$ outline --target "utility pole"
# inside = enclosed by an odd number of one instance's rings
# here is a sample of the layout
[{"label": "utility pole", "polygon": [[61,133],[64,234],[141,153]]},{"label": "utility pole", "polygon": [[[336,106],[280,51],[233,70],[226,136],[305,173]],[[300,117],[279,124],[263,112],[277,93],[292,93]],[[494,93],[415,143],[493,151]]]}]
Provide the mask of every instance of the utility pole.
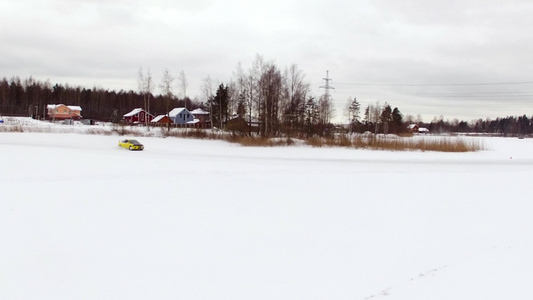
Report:
[{"label": "utility pole", "polygon": [[318,101],[319,113],[319,122],[322,126],[327,124],[330,120],[331,117],[332,105],[330,97],[330,93],[329,91],[335,88],[329,85],[329,83],[332,79],[329,78],[329,72],[330,71],[326,70],[326,78],[322,78],[325,80],[325,85],[319,87],[319,89],[324,89],[324,94],[322,98]]},{"label": "utility pole", "polygon": [[326,78],[323,78],[324,81],[325,79],[325,85],[319,87],[319,89],[324,89],[324,97],[327,99],[329,99],[330,95],[329,90],[331,89],[335,89],[335,88],[329,85],[329,81],[333,80],[329,78],[329,72],[330,71],[326,70]]}]

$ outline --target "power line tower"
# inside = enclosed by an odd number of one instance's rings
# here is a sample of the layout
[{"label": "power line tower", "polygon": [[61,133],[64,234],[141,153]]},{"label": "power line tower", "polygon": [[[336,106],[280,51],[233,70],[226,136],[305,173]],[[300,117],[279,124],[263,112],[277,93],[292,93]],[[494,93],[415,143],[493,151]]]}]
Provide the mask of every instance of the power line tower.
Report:
[{"label": "power line tower", "polygon": [[325,85],[318,87],[324,89],[324,93],[322,97],[318,100],[318,107],[319,123],[323,125],[329,124],[334,114],[334,110],[330,94],[330,90],[335,88],[329,85],[331,80],[329,77],[329,72],[330,71],[326,70],[326,78],[322,78],[325,80]]},{"label": "power line tower", "polygon": [[329,72],[330,71],[326,70],[326,78],[323,78],[324,81],[325,79],[325,85],[319,87],[319,89],[324,89],[324,97],[327,101],[328,100],[330,99],[330,95],[329,90],[331,89],[335,89],[335,88],[329,85],[329,81],[333,80],[329,78]]}]

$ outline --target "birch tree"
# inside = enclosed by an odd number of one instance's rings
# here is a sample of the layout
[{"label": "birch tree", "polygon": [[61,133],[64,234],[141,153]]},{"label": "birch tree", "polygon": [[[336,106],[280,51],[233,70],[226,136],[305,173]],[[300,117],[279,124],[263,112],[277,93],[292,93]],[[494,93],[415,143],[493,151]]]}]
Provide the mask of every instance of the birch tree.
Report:
[{"label": "birch tree", "polygon": [[213,125],[213,109],[212,105],[213,91],[213,84],[210,76],[208,75],[207,77],[202,80],[202,83],[201,90],[205,99],[205,103],[208,104],[209,108],[210,116],[210,122],[211,128]]},{"label": "birch tree", "polygon": [[[143,98],[144,104],[144,108],[147,114],[151,113],[150,112],[150,98],[154,88],[153,79],[149,68],[145,74],[140,66],[138,74],[138,88],[139,92]],[[145,119],[145,124],[149,131],[149,122],[147,116]]]},{"label": "birch tree", "polygon": [[[170,106],[170,101],[173,96],[172,87],[174,79],[170,73],[168,69],[165,69],[160,86],[160,87],[162,94],[166,101],[166,105],[167,117],[169,116]],[[170,130],[170,123],[168,123],[168,130]]]},{"label": "birch tree", "polygon": [[184,106],[187,110],[187,97],[186,93],[188,85],[188,83],[184,70],[181,70],[181,71],[178,78],[178,83],[179,89],[184,100]]},{"label": "birch tree", "polygon": [[284,81],[284,93],[283,114],[283,123],[288,126],[291,130],[295,127],[303,123],[304,115],[305,100],[310,89],[310,85],[304,81],[305,77],[302,71],[298,68],[296,64],[292,64],[285,72]]}]

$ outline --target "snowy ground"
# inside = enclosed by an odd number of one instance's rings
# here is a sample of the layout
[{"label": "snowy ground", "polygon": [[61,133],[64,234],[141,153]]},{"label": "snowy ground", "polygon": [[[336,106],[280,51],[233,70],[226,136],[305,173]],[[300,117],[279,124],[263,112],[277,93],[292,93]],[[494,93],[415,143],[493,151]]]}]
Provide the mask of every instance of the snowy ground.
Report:
[{"label": "snowy ground", "polygon": [[361,299],[533,299],[533,231],[531,191],[531,178],[533,163],[533,139],[483,138],[487,151],[472,153],[390,152],[342,149],[318,149],[303,147],[273,148],[245,148],[223,142],[151,137],[138,138],[145,144],[145,152],[131,152],[116,146],[120,137],[61,133],[0,133],[0,299]]}]

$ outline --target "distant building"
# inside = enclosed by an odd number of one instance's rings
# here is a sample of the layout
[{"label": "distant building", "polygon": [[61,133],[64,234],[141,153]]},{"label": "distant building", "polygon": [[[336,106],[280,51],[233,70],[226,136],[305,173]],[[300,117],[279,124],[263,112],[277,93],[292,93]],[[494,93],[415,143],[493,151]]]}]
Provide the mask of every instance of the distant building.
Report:
[{"label": "distant building", "polygon": [[202,128],[209,127],[210,121],[210,113],[201,109],[202,108],[199,108],[195,109],[190,112],[197,121],[198,119],[197,125]]},{"label": "distant building", "polygon": [[185,108],[181,107],[183,108],[175,108],[170,111],[168,115],[170,119],[175,123],[173,124],[188,124],[193,123],[194,119],[195,119],[193,115]]},{"label": "distant building", "polygon": [[429,129],[423,127],[419,127],[419,125],[415,124],[411,124],[407,127],[410,132],[415,133],[429,133]]},{"label": "distant building", "polygon": [[151,114],[147,113],[144,109],[140,108],[135,108],[130,112],[122,116],[125,123],[130,124],[143,124],[147,121],[149,122],[155,117]]},{"label": "distant building", "polygon": [[64,120],[69,119],[78,120],[82,118],[81,114],[82,108],[79,106],[69,106],[62,104],[47,104],[47,115],[49,119],[60,120]]},{"label": "distant building", "polygon": [[419,126],[418,132],[421,133],[429,133],[429,129],[428,128],[420,127]]},{"label": "distant building", "polygon": [[152,119],[150,123],[153,125],[158,125],[171,124],[173,123],[171,119],[166,115],[159,115]]},{"label": "distant building", "polygon": [[419,126],[416,124],[409,124],[407,128],[410,132],[417,133],[419,129]]}]

